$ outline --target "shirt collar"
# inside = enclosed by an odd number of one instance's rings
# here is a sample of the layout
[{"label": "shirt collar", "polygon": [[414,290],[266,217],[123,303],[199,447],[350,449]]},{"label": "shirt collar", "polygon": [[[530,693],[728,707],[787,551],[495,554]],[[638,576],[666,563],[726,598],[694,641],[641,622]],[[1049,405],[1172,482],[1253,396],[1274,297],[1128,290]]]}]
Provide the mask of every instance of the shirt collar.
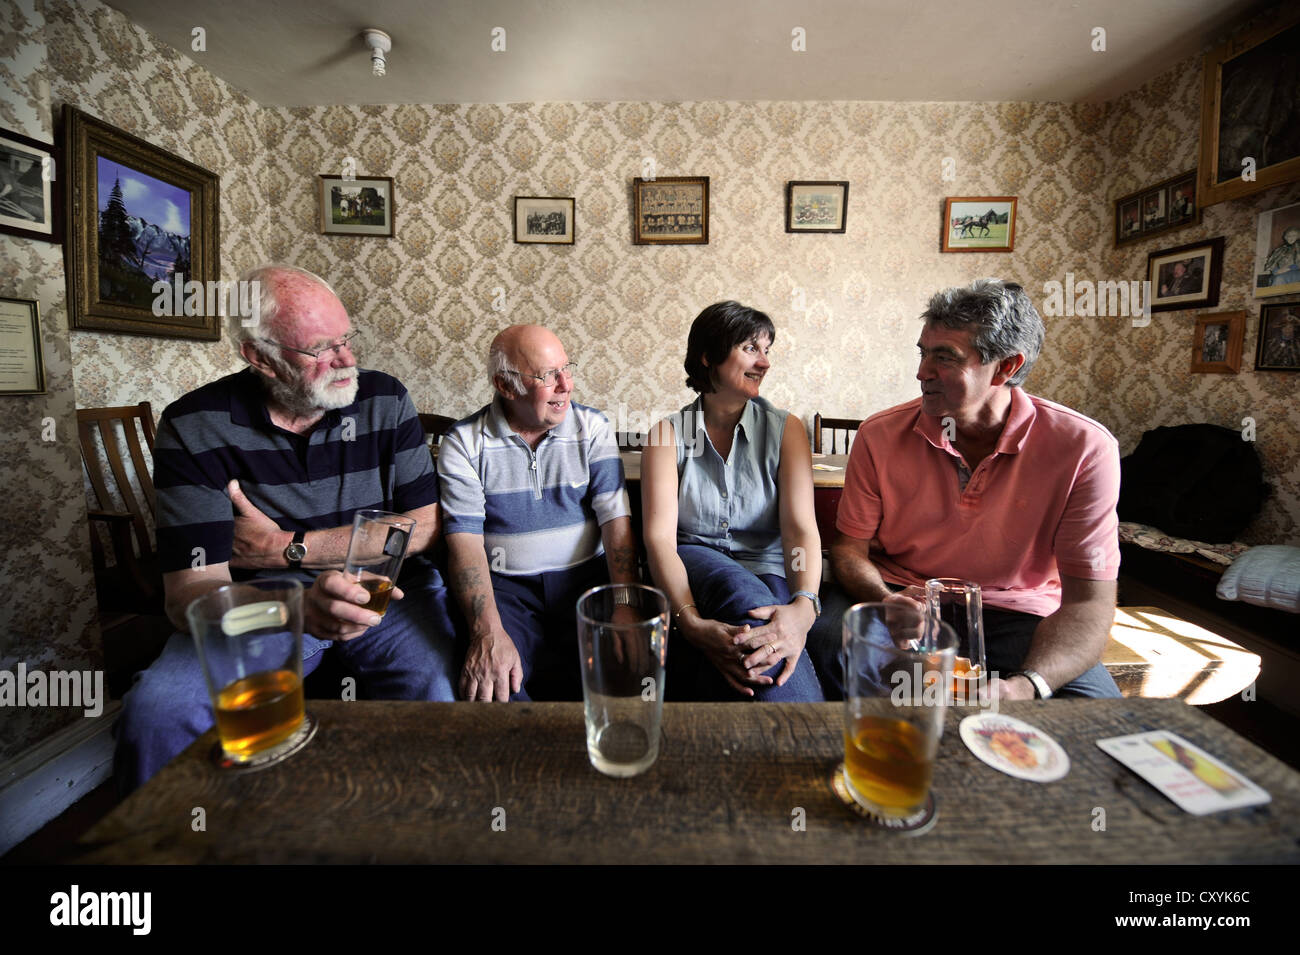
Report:
[{"label": "shirt collar", "polygon": [[[1036,410],[1033,403],[1019,386],[1010,386],[1011,400],[1007,419],[995,448],[996,453],[1010,454],[1019,453],[1036,417]],[[918,402],[918,414],[913,429],[936,448],[957,454],[946,436],[941,420],[920,410],[920,398]]]}]

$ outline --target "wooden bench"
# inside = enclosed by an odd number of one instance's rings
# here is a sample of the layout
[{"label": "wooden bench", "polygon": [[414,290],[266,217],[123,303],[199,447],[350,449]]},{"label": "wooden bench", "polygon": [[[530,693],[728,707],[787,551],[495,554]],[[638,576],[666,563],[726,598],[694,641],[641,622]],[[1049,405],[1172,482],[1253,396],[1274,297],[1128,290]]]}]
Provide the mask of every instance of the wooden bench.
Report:
[{"label": "wooden bench", "polygon": [[1254,683],[1260,672],[1261,658],[1230,640],[1157,607],[1119,607],[1102,660],[1125,697],[1180,698],[1191,704],[1200,705],[1218,702],[1239,693]]}]

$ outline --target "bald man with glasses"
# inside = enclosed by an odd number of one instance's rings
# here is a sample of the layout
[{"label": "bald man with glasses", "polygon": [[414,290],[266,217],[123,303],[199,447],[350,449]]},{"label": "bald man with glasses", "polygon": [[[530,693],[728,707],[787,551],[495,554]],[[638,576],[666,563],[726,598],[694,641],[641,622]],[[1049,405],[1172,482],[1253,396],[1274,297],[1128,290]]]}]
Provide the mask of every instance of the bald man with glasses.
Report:
[{"label": "bald man with glasses", "polygon": [[602,412],[571,401],[576,370],[558,337],[540,326],[514,326],[501,332],[490,345],[488,374],[495,400],[451,429],[440,443],[438,468],[448,548],[450,585],[470,630],[458,684],[461,697],[470,700],[528,700],[534,671],[551,682],[544,695],[577,698],[579,690],[576,650],[575,602],[584,590],[605,583],[637,582],[639,578],[623,471],[612,429]]},{"label": "bald man with glasses", "polygon": [[[447,593],[437,568],[424,556],[440,536],[438,482],[414,405],[402,384],[384,373],[358,368],[353,350],[359,339],[340,300],[324,280],[302,269],[267,265],[243,276],[260,289],[258,322],[236,327],[239,351],[250,367],[195,390],[167,407],[159,423],[154,459],[158,514],[157,538],[168,616],[178,631],[125,697],[117,753],[117,774],[123,790],[139,786],[212,724],[212,711],[184,611],[193,600],[231,581],[262,577],[294,577],[304,584],[303,674],[314,671],[328,651],[354,679],[358,698],[453,701],[454,633]],[[416,521],[395,598],[382,618],[363,608],[371,595],[342,572],[355,511],[371,508],[404,514]]]}]

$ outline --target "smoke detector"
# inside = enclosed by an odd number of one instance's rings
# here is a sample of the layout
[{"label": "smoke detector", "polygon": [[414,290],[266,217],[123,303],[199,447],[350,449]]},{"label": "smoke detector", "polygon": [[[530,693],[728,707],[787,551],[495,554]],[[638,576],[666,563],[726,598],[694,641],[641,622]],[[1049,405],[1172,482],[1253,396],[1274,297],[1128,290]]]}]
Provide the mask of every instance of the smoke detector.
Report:
[{"label": "smoke detector", "polygon": [[372,74],[376,76],[384,76],[386,71],[386,63],[385,54],[392,49],[392,38],[384,31],[373,28],[363,30],[362,37],[371,51]]}]

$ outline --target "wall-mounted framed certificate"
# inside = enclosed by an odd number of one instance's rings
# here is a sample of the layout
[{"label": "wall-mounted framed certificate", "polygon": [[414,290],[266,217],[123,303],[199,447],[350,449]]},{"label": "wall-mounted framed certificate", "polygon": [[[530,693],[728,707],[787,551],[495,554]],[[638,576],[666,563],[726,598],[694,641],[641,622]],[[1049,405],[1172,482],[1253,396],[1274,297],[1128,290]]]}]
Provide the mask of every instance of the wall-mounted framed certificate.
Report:
[{"label": "wall-mounted framed certificate", "polygon": [[42,354],[38,303],[33,300],[0,297],[0,395],[20,395],[43,394],[46,390],[45,373]]}]

